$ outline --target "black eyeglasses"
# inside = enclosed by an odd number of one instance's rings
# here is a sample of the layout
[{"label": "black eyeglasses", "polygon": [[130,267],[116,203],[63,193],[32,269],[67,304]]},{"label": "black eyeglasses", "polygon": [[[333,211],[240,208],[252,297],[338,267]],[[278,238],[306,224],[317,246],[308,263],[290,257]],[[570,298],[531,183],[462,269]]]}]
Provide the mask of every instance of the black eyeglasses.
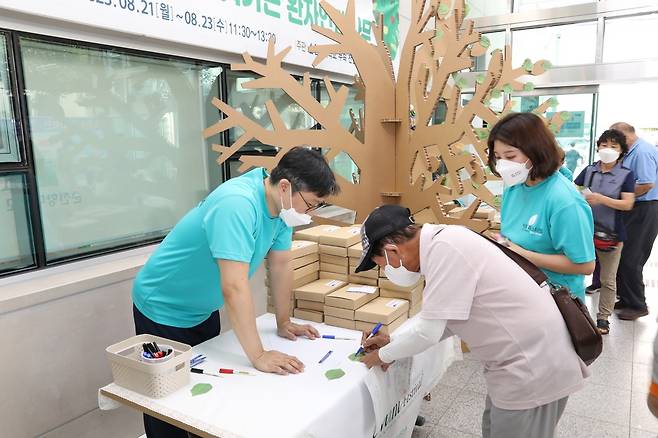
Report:
[{"label": "black eyeglasses", "polygon": [[300,196],[308,208],[305,212],[306,213],[320,209],[328,205],[326,202],[322,201],[315,205],[309,204],[303,196],[301,191],[299,191]]}]

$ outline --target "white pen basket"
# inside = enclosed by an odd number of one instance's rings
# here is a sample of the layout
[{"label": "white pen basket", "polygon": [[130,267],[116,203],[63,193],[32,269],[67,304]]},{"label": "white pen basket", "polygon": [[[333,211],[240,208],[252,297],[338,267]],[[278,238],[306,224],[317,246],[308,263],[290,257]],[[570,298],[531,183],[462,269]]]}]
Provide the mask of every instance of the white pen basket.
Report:
[{"label": "white pen basket", "polygon": [[[152,398],[161,398],[187,385],[190,380],[190,368],[191,346],[149,334],[141,334],[107,347],[106,352],[115,383],[121,386]],[[156,341],[160,345],[170,345],[173,350],[171,359],[160,363],[147,363],[141,360],[142,344]]]}]

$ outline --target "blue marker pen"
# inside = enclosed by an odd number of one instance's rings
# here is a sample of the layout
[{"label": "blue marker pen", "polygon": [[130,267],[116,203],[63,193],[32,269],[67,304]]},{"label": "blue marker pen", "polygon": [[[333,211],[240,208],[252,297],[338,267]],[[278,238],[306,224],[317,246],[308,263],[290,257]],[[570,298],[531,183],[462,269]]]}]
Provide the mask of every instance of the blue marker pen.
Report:
[{"label": "blue marker pen", "polygon": [[[377,323],[377,324],[373,329],[370,334],[366,339],[366,340],[369,339],[378,333],[378,332],[382,326],[382,323]],[[363,344],[358,350],[355,355],[357,355],[361,354],[364,350]]]},{"label": "blue marker pen", "polygon": [[320,364],[327,359],[332,352],[332,350],[329,350],[322,358],[318,363],[320,363]]},{"label": "blue marker pen", "polygon": [[321,337],[324,339],[343,340],[357,340],[353,338],[340,337],[336,337],[335,335],[322,335]]}]

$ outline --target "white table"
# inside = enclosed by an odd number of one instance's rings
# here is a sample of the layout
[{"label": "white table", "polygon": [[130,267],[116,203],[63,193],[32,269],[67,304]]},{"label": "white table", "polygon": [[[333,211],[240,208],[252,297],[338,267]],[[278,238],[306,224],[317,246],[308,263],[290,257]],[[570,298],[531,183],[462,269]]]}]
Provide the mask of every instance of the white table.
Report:
[{"label": "white table", "polygon": [[[259,372],[251,366],[233,332],[228,332],[194,347],[193,354],[203,353],[209,359],[198,367],[216,373],[219,367],[249,371],[256,376],[230,375],[223,378],[193,374],[188,386],[166,397],[158,399],[143,396],[112,383],[99,390],[99,405],[107,410],[110,399],[161,419],[202,437],[269,437],[362,438],[373,434],[376,422],[372,399],[365,382],[368,376],[370,384],[382,375],[367,369],[362,363],[350,361],[347,356],[358,349],[360,338],[360,332],[312,323],[322,333],[359,339],[352,341],[343,341],[319,339],[312,341],[301,338],[294,342],[276,336],[274,314],[265,314],[257,319],[257,326],[265,348],[278,350],[298,357],[306,366],[304,374],[281,376]],[[447,367],[459,356],[452,337],[414,358],[413,365],[422,377],[422,387],[418,399],[434,387]],[[206,394],[192,396],[190,390],[195,383],[210,383],[214,388]],[[414,423],[393,425],[397,436],[410,436]],[[323,373],[331,368],[342,368],[346,374],[340,379],[328,380]],[[398,419],[406,423],[418,414],[419,402],[409,407],[410,412]],[[329,350],[334,352],[321,364],[317,363]],[[403,331],[408,325],[408,321],[399,330]],[[388,436],[379,432],[378,437]],[[400,435],[399,430],[408,430]]]}]

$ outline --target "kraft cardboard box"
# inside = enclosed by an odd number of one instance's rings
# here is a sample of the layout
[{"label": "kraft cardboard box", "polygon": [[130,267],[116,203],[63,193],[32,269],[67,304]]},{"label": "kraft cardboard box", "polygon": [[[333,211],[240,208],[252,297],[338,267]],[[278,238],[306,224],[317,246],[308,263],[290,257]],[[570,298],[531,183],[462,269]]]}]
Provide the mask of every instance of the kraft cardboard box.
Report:
[{"label": "kraft cardboard box", "polygon": [[311,301],[305,300],[296,300],[296,308],[307,310],[312,310],[320,312],[324,312],[324,303],[322,302]]},{"label": "kraft cardboard box", "polygon": [[410,291],[398,291],[380,288],[380,297],[405,299],[405,300],[409,301],[411,307],[412,307],[422,302],[422,297],[423,287],[417,286],[414,290]]},{"label": "kraft cardboard box", "polygon": [[346,283],[348,282],[348,275],[346,274],[341,274],[332,272],[322,271],[322,269],[319,273],[319,278],[322,279],[335,279],[343,281]]},{"label": "kraft cardboard box", "polygon": [[330,245],[348,248],[361,241],[360,230],[361,226],[352,226],[350,227],[343,227],[333,230],[326,231],[320,234],[319,239],[319,243],[325,245]]},{"label": "kraft cardboard box", "polygon": [[291,246],[291,258],[295,259],[319,252],[319,247],[318,243],[313,241],[297,240],[293,240]]},{"label": "kraft cardboard box", "polygon": [[351,265],[349,268],[349,275],[354,275],[377,280],[379,277],[379,273],[378,271],[373,269],[373,270],[364,271],[357,273],[356,272],[356,266]]},{"label": "kraft cardboard box", "polygon": [[349,265],[349,260],[347,257],[343,257],[335,256],[324,254],[320,254],[319,259],[321,263],[327,263],[342,266],[348,267]]},{"label": "kraft cardboard box", "polygon": [[394,291],[412,291],[418,287],[424,284],[424,280],[422,276],[418,283],[408,287],[404,287],[397,285],[391,281],[387,279],[379,278],[379,287],[383,289]]},{"label": "kraft cardboard box", "polygon": [[391,323],[402,315],[408,313],[409,306],[409,302],[405,300],[397,298],[385,298],[379,297],[355,310],[355,320],[359,321],[375,323],[381,322],[382,324],[387,325]]},{"label": "kraft cardboard box", "polygon": [[358,244],[353,245],[348,248],[348,257],[360,260],[363,251],[362,244],[361,242],[357,243]]},{"label": "kraft cardboard box", "polygon": [[334,232],[342,227],[340,227],[333,225],[320,225],[316,226],[297,231],[294,233],[293,238],[296,240],[303,240],[316,242],[320,242],[320,236],[325,233]]},{"label": "kraft cardboard box", "polygon": [[[309,254],[298,258],[290,259],[290,265],[292,269],[297,269],[304,266],[308,265],[317,261],[319,261],[319,257],[320,257],[318,253]],[[268,258],[266,261],[265,265],[268,270],[270,266]]]},{"label": "kraft cardboard box", "polygon": [[343,308],[351,310],[354,310],[371,301],[379,296],[378,288],[373,286],[367,286],[355,284],[348,284],[348,285],[329,294],[325,298],[325,304],[328,306]]},{"label": "kraft cardboard box", "polygon": [[300,287],[294,289],[294,295],[296,299],[324,303],[326,296],[331,293],[345,286],[347,282],[335,279],[320,279]]},{"label": "kraft cardboard box", "polygon": [[310,321],[321,323],[324,321],[324,316],[322,312],[312,311],[314,310],[308,310],[296,308],[294,311],[294,317],[297,318]]},{"label": "kraft cardboard box", "polygon": [[[292,288],[294,289],[314,281],[320,278],[319,276],[319,272],[314,272],[306,276],[293,281]],[[269,290],[270,284],[269,277],[265,277],[265,285]],[[347,282],[347,278],[345,278],[344,282]]]},{"label": "kraft cardboard box", "polygon": [[[408,318],[406,312],[388,325],[383,325],[378,332],[389,335],[404,323]],[[356,330],[366,331],[370,331],[374,328],[375,324],[370,322],[355,321]]]},{"label": "kraft cardboard box", "polygon": [[422,301],[420,302],[414,306],[409,308],[408,315],[409,318],[411,318],[419,313],[422,309]]},{"label": "kraft cardboard box", "polygon": [[320,263],[319,262],[315,262],[313,263],[300,268],[296,269],[293,270],[293,280],[296,280],[308,275],[310,275],[315,272],[318,272],[320,267]]},{"label": "kraft cardboard box", "polygon": [[341,308],[329,306],[325,304],[323,310],[325,316],[330,316],[343,319],[350,320],[354,320],[355,310]]},{"label": "kraft cardboard box", "polygon": [[354,283],[363,285],[378,286],[378,280],[357,275],[348,275],[348,279],[350,283]]},{"label": "kraft cardboard box", "polygon": [[321,262],[320,263],[319,267],[321,271],[326,272],[334,272],[339,274],[348,275],[349,269],[348,265],[343,266],[329,263]]},{"label": "kraft cardboard box", "polygon": [[329,245],[319,244],[319,253],[329,255],[346,258],[348,255],[348,250],[347,248]]},{"label": "kraft cardboard box", "polygon": [[355,321],[353,320],[343,319],[325,315],[324,323],[331,326],[338,327],[355,330]]}]

